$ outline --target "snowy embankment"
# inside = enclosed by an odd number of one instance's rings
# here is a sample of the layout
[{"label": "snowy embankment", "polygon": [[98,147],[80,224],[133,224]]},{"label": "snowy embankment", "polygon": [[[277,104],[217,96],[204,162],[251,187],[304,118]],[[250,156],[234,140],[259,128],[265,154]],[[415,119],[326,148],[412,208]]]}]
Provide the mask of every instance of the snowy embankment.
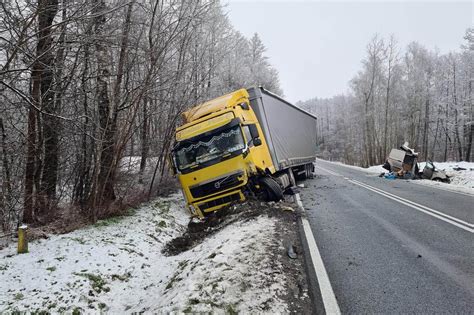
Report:
[{"label": "snowy embankment", "polygon": [[51,236],[47,239],[30,242],[28,254],[16,255],[16,247],[12,245],[0,251],[0,312],[47,310],[53,313],[78,310],[84,312],[106,311],[112,314],[138,312],[162,313],[191,311],[196,312],[242,313],[259,312],[279,313],[288,311],[286,303],[280,298],[285,292],[285,276],[282,265],[268,254],[278,248],[282,249],[281,241],[275,238],[276,219],[263,214],[243,221],[238,221],[223,227],[190,249],[174,256],[166,256],[162,251],[166,243],[180,235],[186,230],[189,218],[180,195],[173,195],[167,198],[161,198],[134,211],[127,216],[100,221],[94,225],[68,234]]},{"label": "snowy embankment", "polygon": [[[466,162],[463,161],[459,162],[434,162],[435,167],[440,170],[444,170],[451,180],[450,184],[423,179],[411,181],[413,183],[431,186],[439,188],[472,194],[474,194],[474,162]],[[380,165],[372,166],[368,168],[364,168],[360,167],[343,164],[338,162],[333,162],[340,165],[374,174],[379,174],[389,172]],[[418,162],[419,168],[421,171],[425,166],[425,162]]]}]

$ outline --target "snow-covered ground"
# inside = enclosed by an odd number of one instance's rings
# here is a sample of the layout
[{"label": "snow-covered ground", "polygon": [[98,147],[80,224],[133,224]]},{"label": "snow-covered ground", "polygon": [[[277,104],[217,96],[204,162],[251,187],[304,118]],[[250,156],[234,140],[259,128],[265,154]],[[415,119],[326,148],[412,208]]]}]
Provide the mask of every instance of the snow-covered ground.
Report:
[{"label": "snow-covered ground", "polygon": [[[450,178],[451,182],[450,184],[428,180],[421,180],[413,181],[414,183],[431,186],[438,188],[460,192],[474,195],[474,162],[466,162],[463,161],[459,162],[434,162],[434,164],[437,169],[444,170]],[[418,163],[421,171],[424,167],[426,162],[420,162],[422,163]],[[466,170],[456,170],[459,168],[463,168]]]},{"label": "snow-covered ground", "polygon": [[[428,180],[418,180],[410,181],[416,184],[426,185],[448,190],[452,190],[469,194],[474,194],[474,162],[466,162],[463,161],[459,162],[434,162],[434,164],[437,169],[444,170],[451,180],[450,184]],[[373,166],[366,168],[348,165],[337,162],[332,162],[339,165],[367,172],[373,174],[379,174],[389,172],[380,165]],[[425,166],[425,162],[420,162],[418,164],[421,171]],[[463,168],[465,170],[456,170],[459,168]]]},{"label": "snow-covered ground", "polygon": [[381,165],[374,166],[367,168],[365,168],[357,166],[350,165],[339,162],[327,161],[341,166],[342,166],[353,169],[370,173],[375,173],[379,174],[386,171],[387,170],[383,169]]},{"label": "snow-covered ground", "polygon": [[[138,174],[139,170],[140,170],[141,156],[124,156],[120,161],[119,168],[121,172],[128,174]],[[149,172],[153,172],[154,169],[158,160],[158,158],[156,157],[152,157],[147,159],[146,170],[144,171]]]},{"label": "snow-covered ground", "polygon": [[44,240],[30,242],[28,254],[17,255],[14,244],[0,251],[0,312],[45,310],[54,313],[77,310],[88,313],[102,310],[113,314],[127,312],[168,313],[172,312],[253,313],[283,313],[288,311],[287,306],[280,296],[285,293],[285,276],[282,265],[268,254],[271,248],[283,248],[280,240],[274,238],[276,219],[263,215],[249,220],[228,225],[211,235],[193,248],[175,256],[166,256],[161,252],[167,242],[183,233],[186,229],[189,219],[180,195],[175,194],[167,198],[160,198],[132,212],[128,216],[100,221],[95,225],[63,235],[54,235]]}]

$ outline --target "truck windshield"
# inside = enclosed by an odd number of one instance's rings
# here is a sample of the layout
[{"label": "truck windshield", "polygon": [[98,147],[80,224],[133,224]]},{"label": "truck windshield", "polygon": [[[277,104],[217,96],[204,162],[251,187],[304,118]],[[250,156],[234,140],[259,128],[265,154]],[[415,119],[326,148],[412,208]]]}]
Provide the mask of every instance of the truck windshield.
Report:
[{"label": "truck windshield", "polygon": [[175,153],[177,167],[180,171],[198,166],[215,159],[226,157],[232,154],[240,151],[245,148],[245,144],[240,127],[238,125],[228,129],[203,137],[193,142],[179,145]]}]

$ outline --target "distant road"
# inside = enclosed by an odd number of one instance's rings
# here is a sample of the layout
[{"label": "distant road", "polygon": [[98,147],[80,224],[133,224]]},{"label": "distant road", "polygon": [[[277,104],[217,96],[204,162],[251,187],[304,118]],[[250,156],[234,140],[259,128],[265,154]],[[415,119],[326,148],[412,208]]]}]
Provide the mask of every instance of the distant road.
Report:
[{"label": "distant road", "polygon": [[306,187],[300,193],[306,213],[341,312],[347,313],[473,313],[474,302],[474,196],[432,188],[404,180],[387,180],[365,172],[324,161],[317,160],[316,178],[305,182]]}]

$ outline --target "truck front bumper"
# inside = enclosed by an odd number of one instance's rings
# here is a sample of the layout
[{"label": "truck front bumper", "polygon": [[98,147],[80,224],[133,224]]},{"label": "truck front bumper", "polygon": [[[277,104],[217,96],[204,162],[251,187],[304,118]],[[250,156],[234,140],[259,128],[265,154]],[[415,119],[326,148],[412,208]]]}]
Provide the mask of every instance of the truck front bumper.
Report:
[{"label": "truck front bumper", "polygon": [[241,186],[240,189],[224,193],[225,194],[218,195],[208,199],[199,201],[190,205],[190,209],[193,215],[197,215],[201,218],[204,218],[206,213],[212,212],[229,205],[232,203],[237,202],[244,201],[246,196],[242,193]]}]

